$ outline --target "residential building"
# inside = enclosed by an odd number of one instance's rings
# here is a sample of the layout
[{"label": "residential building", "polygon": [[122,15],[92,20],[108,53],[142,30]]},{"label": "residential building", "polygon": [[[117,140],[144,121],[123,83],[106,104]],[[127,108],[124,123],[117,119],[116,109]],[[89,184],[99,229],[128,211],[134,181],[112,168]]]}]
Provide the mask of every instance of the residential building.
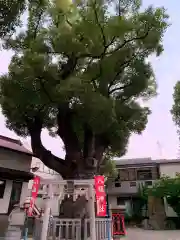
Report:
[{"label": "residential building", "polygon": [[[37,171],[34,173],[42,179],[40,180],[47,179],[62,180],[62,178],[60,174],[51,169],[44,165],[40,159],[33,157],[31,167],[31,171]],[[36,206],[39,208],[44,208],[45,206],[45,202],[43,199],[46,195],[48,190],[46,185],[45,185],[40,182],[40,185],[36,201]],[[59,193],[59,194],[54,194],[52,201],[53,202],[51,211],[54,217],[59,215],[60,202],[59,199],[60,190],[61,192],[64,189],[54,189],[54,191]],[[30,181],[28,187],[29,192],[29,196],[31,195],[32,183],[32,181]],[[55,187],[57,188],[57,186],[53,186]]]},{"label": "residential building", "polygon": [[32,152],[26,149],[19,140],[13,139],[0,135],[0,227],[1,225],[0,232],[0,236],[4,233],[4,229],[7,225],[7,216],[12,209],[14,204],[23,204],[26,198],[27,194],[28,184],[29,180],[33,178],[34,175],[30,172],[32,157]]},{"label": "residential building", "polygon": [[[111,212],[117,212],[125,210],[130,214],[131,214],[133,210],[133,206],[138,198],[139,188],[144,185],[151,187],[155,181],[157,181],[162,175],[166,175],[171,177],[175,176],[177,172],[180,172],[180,160],[175,159],[173,160],[169,160],[163,159],[153,160],[150,158],[144,158],[140,159],[117,160],[116,165],[118,172],[118,176],[116,180],[109,180],[108,184],[107,189],[109,204]],[[174,216],[175,214],[173,210],[165,203],[166,214],[169,216]]]}]

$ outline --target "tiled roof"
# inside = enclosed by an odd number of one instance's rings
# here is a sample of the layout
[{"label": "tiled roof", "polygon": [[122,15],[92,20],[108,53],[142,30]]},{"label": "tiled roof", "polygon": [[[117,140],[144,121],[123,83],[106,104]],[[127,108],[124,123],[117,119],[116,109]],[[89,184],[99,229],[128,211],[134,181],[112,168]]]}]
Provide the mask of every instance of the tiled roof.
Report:
[{"label": "tiled roof", "polygon": [[3,148],[18,152],[23,153],[30,155],[32,155],[34,154],[23,146],[20,140],[14,139],[4,136],[0,135],[0,148]]},{"label": "tiled roof", "polygon": [[115,160],[116,166],[131,165],[146,165],[161,164],[165,164],[180,163],[180,159],[159,159],[143,158],[133,158],[135,159],[131,158],[133,159],[123,159]]}]

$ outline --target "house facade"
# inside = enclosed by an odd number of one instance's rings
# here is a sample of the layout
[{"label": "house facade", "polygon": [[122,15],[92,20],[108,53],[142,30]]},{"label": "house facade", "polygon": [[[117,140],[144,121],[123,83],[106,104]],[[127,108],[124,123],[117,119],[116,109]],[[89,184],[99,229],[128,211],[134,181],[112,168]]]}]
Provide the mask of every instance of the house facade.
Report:
[{"label": "house facade", "polygon": [[[116,160],[116,165],[118,172],[118,176],[116,180],[110,180],[107,187],[108,199],[111,213],[115,212],[126,211],[130,216],[132,213],[133,205],[136,201],[138,199],[138,195],[140,186],[145,185],[151,187],[155,181],[159,179],[161,176],[166,175],[171,177],[175,177],[176,173],[179,172],[180,174],[180,160],[153,160],[150,158],[144,158],[140,159]],[[165,202],[165,208],[167,216],[175,216],[174,212]]]},{"label": "house facade", "polygon": [[33,178],[34,175],[30,172],[32,156],[32,153],[24,147],[20,141],[3,136],[0,135],[0,226],[1,224],[0,233],[4,232],[4,228],[7,222],[7,217],[12,208],[15,204],[23,204],[26,198],[27,194],[28,184],[29,180]]}]

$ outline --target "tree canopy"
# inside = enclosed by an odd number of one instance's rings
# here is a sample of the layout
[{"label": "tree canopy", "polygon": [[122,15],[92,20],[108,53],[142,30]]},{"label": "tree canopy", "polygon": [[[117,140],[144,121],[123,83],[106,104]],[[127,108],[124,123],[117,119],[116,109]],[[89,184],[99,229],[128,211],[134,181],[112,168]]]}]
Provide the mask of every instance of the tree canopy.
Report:
[{"label": "tree canopy", "polygon": [[[150,6],[142,11],[140,0],[98,0],[76,1],[72,4],[68,1],[54,1],[42,0],[40,1],[30,1],[28,7],[28,22],[26,30],[22,29],[18,35],[7,40],[3,47],[14,50],[14,55],[9,66],[9,72],[0,78],[1,104],[3,113],[7,119],[6,123],[8,128],[13,130],[20,136],[31,136],[31,143],[34,154],[38,157],[49,167],[57,171],[65,178],[71,178],[86,170],[97,171],[102,163],[104,154],[108,152],[121,157],[126,151],[128,140],[132,133],[141,133],[145,128],[150,110],[139,103],[156,95],[156,82],[152,67],[147,58],[153,54],[160,55],[163,50],[162,41],[163,35],[168,25],[168,17],[164,9]],[[52,136],[58,136],[62,139],[66,153],[65,161],[56,157],[42,145],[41,132],[43,128],[47,128]]]},{"label": "tree canopy", "polygon": [[20,17],[23,12],[25,9],[26,4],[24,3],[27,1],[23,0],[7,0],[3,1],[4,0],[0,1],[0,11],[1,9],[0,18],[0,36],[1,38],[5,36],[14,32],[15,32],[15,27],[19,25],[20,23]]}]

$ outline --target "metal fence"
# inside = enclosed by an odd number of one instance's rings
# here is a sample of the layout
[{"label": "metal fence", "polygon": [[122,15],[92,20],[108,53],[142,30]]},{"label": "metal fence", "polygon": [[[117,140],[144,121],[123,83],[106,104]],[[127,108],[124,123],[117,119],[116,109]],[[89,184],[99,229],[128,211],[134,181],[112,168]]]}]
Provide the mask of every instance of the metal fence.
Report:
[{"label": "metal fence", "polygon": [[[36,240],[40,240],[41,238],[42,228],[43,220],[41,219],[36,219],[35,222],[33,232],[33,239]],[[49,227],[50,229],[50,226]],[[49,231],[48,232],[49,234]]]},{"label": "metal fence", "polygon": [[[99,240],[106,240],[111,239],[112,233],[112,226],[111,228],[112,223],[111,219],[105,218],[96,218],[96,239]],[[84,240],[91,239],[90,232],[90,221],[89,219],[85,219],[84,237]]]},{"label": "metal fence", "polygon": [[54,219],[50,225],[48,236],[48,239],[67,240],[80,240],[81,238],[81,220],[79,219]]},{"label": "metal fence", "polygon": [[[90,230],[90,220],[86,218],[83,222],[81,219],[60,219],[56,218],[58,219],[53,219],[49,224],[48,235],[47,240],[89,240],[91,239]],[[111,219],[103,218],[96,218],[96,239],[99,240],[106,240],[111,239],[112,232],[111,231]],[[39,240],[41,235],[42,225],[42,220],[36,220],[33,237],[34,240]]]}]

